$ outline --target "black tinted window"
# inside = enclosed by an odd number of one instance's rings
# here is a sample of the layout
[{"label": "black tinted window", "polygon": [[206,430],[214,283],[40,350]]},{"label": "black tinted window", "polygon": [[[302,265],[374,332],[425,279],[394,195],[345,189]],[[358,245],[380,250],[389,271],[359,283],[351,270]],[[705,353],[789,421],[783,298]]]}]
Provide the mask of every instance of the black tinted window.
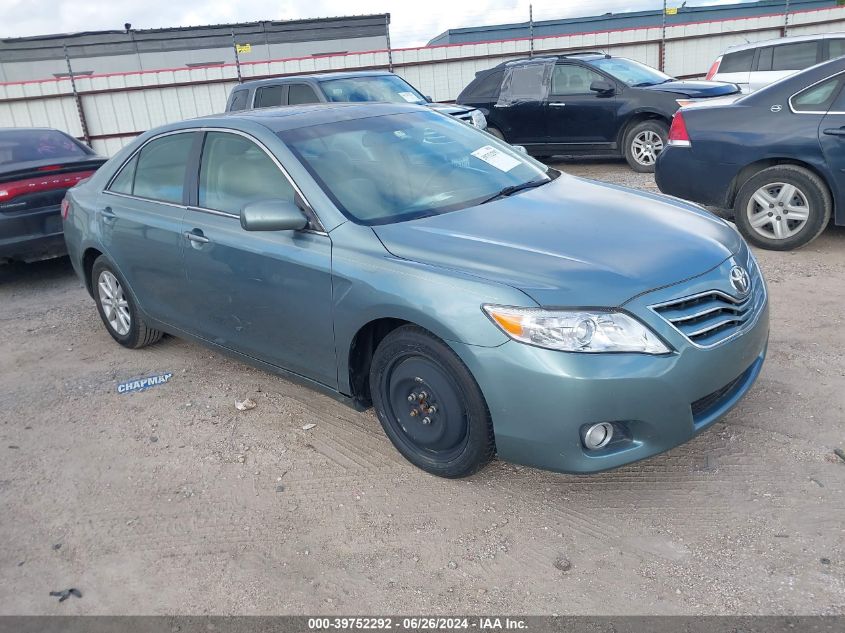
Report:
[{"label": "black tinted window", "polygon": [[159,138],[148,143],[140,152],[134,180],[133,194],[140,197],[174,203],[181,203],[183,199],[183,188],[186,169],[191,148],[195,138],[195,133],[178,133]]},{"label": "black tinted window", "polygon": [[289,87],[288,104],[293,105],[300,104],[315,103],[319,101],[315,92],[309,85],[303,84],[291,84]]},{"label": "black tinted window", "polygon": [[274,162],[260,147],[250,140],[239,135],[220,132],[209,132],[206,137],[202,154],[198,203],[200,207],[238,214],[243,206],[251,202],[272,199],[294,200],[294,189]]},{"label": "black tinted window", "polygon": [[466,93],[461,96],[461,100],[483,102],[495,100],[498,96],[499,91],[504,71],[499,70],[477,79],[468,87]]},{"label": "black tinted window", "polygon": [[768,71],[772,70],[772,61],[773,47],[767,47],[760,50],[760,54],[758,59],[757,70],[760,71]]},{"label": "black tinted window", "polygon": [[119,193],[132,194],[135,172],[138,160],[137,154],[127,163],[126,163],[112,183],[108,190]]},{"label": "black tinted window", "polygon": [[254,103],[255,108],[273,107],[282,105],[282,93],[284,86],[280,85],[273,86],[268,86],[257,88]]},{"label": "black tinted window", "polygon": [[830,106],[838,91],[839,85],[839,77],[834,77],[808,88],[792,97],[791,102],[792,107],[795,111],[802,112],[826,112]]},{"label": "black tinted window", "polygon": [[812,41],[810,42],[802,42],[791,44],[786,44],[773,47],[772,70],[800,70],[815,64],[818,56],[818,41]]},{"label": "black tinted window", "polygon": [[755,50],[749,49],[726,54],[723,58],[719,66],[718,73],[746,72],[750,72]]},{"label": "black tinted window", "polygon": [[247,104],[248,90],[240,90],[233,93],[229,111],[237,111],[244,110]]},{"label": "black tinted window", "polygon": [[9,164],[35,161],[54,160],[58,161],[68,158],[82,157],[91,154],[85,148],[74,139],[67,135],[56,130],[12,130],[0,131],[0,164]]}]

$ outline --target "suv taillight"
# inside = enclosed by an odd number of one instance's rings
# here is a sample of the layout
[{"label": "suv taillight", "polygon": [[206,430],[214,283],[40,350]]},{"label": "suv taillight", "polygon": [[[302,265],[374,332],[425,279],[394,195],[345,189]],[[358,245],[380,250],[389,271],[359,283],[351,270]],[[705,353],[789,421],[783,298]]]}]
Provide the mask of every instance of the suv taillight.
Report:
[{"label": "suv taillight", "polygon": [[683,115],[681,111],[677,111],[672,120],[668,136],[668,145],[673,146],[681,146],[688,147],[691,145],[689,136]]},{"label": "suv taillight", "polygon": [[710,80],[715,76],[718,71],[722,58],[720,55],[714,62],[707,73],[705,79]]}]

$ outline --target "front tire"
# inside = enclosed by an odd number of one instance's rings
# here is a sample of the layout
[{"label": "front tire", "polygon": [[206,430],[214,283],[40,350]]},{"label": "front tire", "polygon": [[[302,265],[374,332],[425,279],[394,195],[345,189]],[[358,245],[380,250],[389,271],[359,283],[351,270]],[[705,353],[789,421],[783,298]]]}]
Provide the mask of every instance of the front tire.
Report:
[{"label": "front tire", "polygon": [[808,244],[821,234],[829,222],[832,210],[832,200],[827,186],[817,175],[802,167],[791,165],[778,165],[760,171],[745,182],[738,192],[734,207],[734,219],[740,231],[747,240],[756,246],[771,250],[791,250]]},{"label": "front tire", "polygon": [[376,350],[371,364],[370,385],[374,408],[385,433],[400,453],[413,464],[431,474],[448,478],[460,478],[474,473],[492,459],[495,449],[491,419],[485,400],[473,376],[457,355],[444,343],[422,328],[408,325],[397,328],[383,339]]},{"label": "front tire", "polygon": [[104,256],[99,256],[92,266],[91,283],[98,312],[109,334],[122,346],[133,349],[144,347],[160,340],[163,333],[148,326],[139,312],[123,278]]},{"label": "front tire", "polygon": [[668,126],[661,121],[652,119],[643,121],[632,126],[625,135],[624,146],[624,155],[630,167],[635,171],[641,173],[654,173],[657,157],[666,145],[668,137]]},{"label": "front tire", "polygon": [[486,127],[486,131],[490,134],[503,141],[506,140],[502,132],[498,128],[491,126]]}]

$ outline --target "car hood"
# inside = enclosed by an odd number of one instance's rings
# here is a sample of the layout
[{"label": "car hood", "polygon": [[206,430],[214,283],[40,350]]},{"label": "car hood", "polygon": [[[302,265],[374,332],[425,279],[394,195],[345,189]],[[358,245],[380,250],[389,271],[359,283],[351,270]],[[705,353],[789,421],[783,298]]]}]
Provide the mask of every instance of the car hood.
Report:
[{"label": "car hood", "polygon": [[703,209],[671,198],[563,175],[551,183],[486,204],[426,218],[372,227],[388,251],[395,256],[427,264],[453,269],[521,289],[541,306],[619,306],[633,297],[653,289],[670,285],[706,272],[740,250],[742,240],[729,225]]},{"label": "car hood", "polygon": [[737,93],[741,90],[736,84],[723,82],[705,81],[685,81],[676,80],[645,87],[642,89],[673,93],[686,96],[690,98],[704,98],[717,97]]},{"label": "car hood", "polygon": [[460,106],[461,105],[438,103],[427,103],[428,107],[442,113],[454,116],[470,112],[476,108]]}]

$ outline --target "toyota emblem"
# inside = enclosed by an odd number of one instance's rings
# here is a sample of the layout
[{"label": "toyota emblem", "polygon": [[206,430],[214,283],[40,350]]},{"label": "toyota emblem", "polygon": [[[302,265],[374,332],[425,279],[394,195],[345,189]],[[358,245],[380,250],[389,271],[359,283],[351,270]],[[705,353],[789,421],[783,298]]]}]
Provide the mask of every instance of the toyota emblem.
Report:
[{"label": "toyota emblem", "polygon": [[733,288],[741,295],[747,294],[750,289],[751,283],[748,272],[743,268],[735,264],[730,271],[730,282]]}]

